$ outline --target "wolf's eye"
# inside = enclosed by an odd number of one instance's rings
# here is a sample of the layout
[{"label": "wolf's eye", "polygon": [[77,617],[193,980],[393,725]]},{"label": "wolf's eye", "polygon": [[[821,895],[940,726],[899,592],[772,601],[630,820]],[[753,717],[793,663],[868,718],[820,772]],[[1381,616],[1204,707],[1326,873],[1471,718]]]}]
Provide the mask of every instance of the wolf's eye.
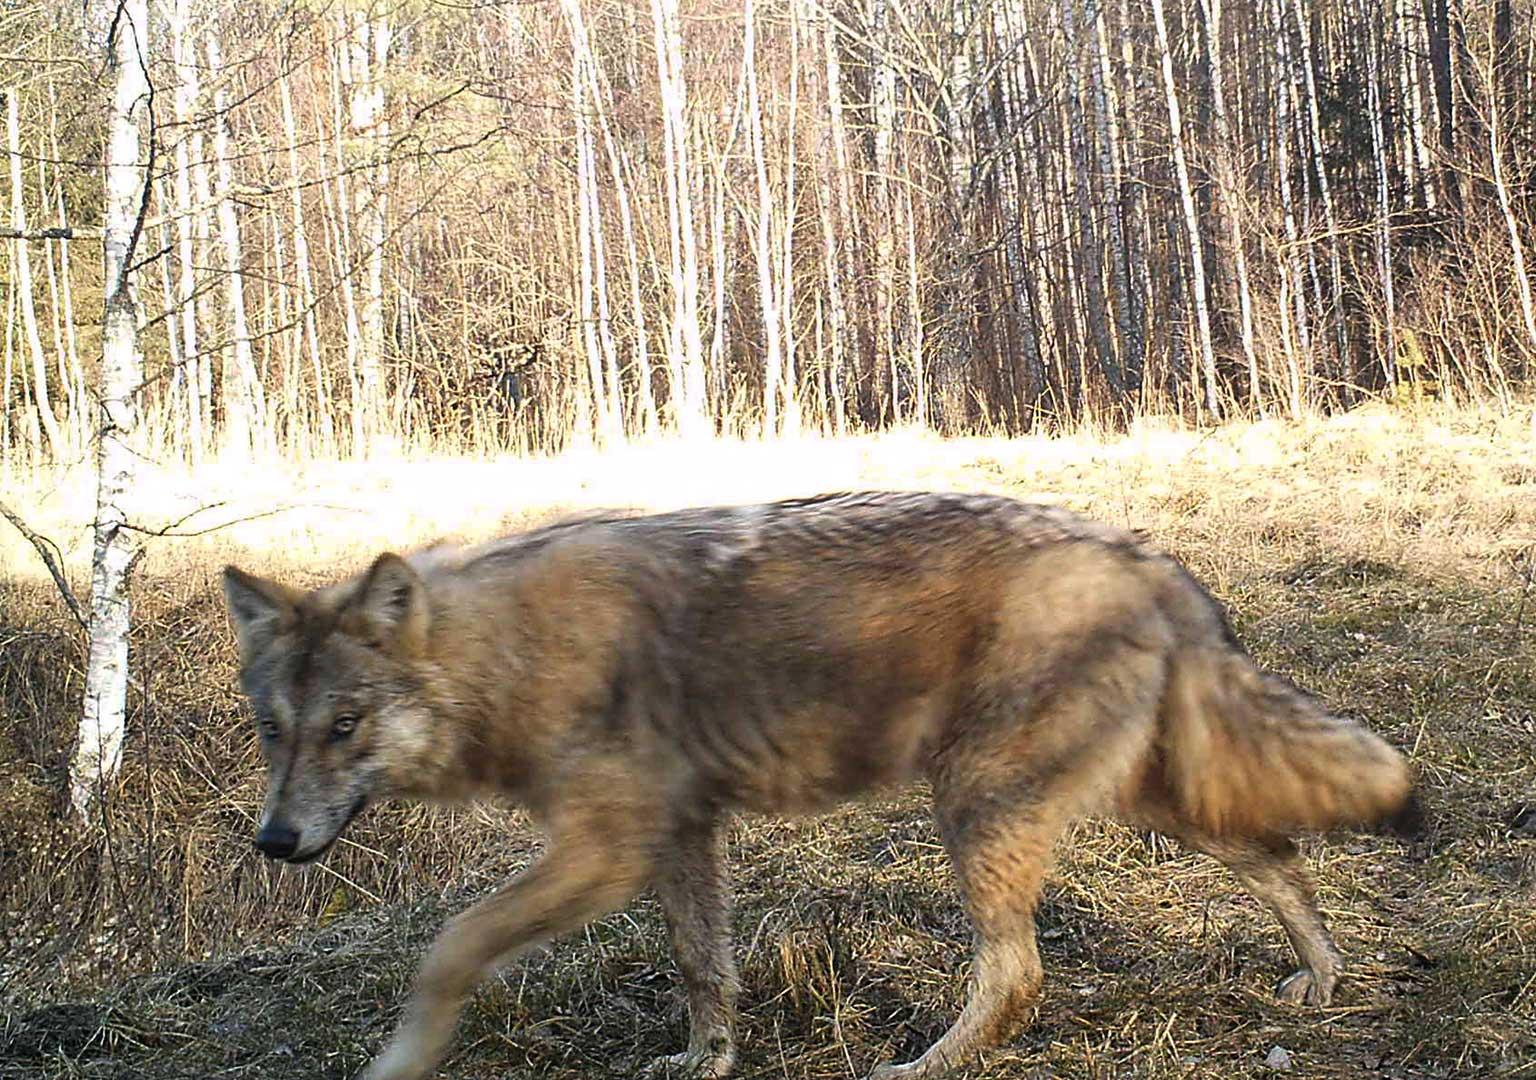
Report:
[{"label": "wolf's eye", "polygon": [[280,727],[276,721],[270,718],[265,718],[259,721],[259,728],[262,738],[266,740],[274,740],[278,738],[281,732]]},{"label": "wolf's eye", "polygon": [[349,737],[357,727],[360,718],[355,714],[347,713],[338,716],[333,722],[331,733],[331,741],[338,741]]}]

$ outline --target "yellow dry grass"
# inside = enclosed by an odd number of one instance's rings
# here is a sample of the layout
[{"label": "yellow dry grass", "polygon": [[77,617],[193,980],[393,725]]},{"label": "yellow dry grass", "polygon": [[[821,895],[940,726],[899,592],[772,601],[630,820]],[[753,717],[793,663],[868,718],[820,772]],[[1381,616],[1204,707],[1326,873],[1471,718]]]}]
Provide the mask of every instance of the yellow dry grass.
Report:
[{"label": "yellow dry grass", "polygon": [[[522,864],[537,843],[518,815],[494,807],[372,812],[324,868],[301,876],[260,865],[247,845],[261,778],[232,681],[234,661],[217,589],[217,569],[229,560],[312,584],[358,567],[381,548],[480,538],[592,505],[667,507],[863,487],[969,489],[1058,502],[1152,534],[1230,605],[1241,636],[1259,657],[1412,750],[1434,824],[1420,847],[1349,835],[1307,844],[1322,899],[1354,972],[1334,1009],[1312,1013],[1277,1006],[1268,991],[1290,962],[1278,929],[1207,860],[1119,826],[1085,823],[1064,846],[1041,915],[1048,995],[1033,1026],[978,1076],[1213,1076],[1258,1075],[1272,1046],[1285,1046],[1301,1076],[1465,1077],[1536,1074],[1536,841],[1525,830],[1536,786],[1536,414],[1429,407],[1411,413],[1378,407],[1304,424],[1264,422],[1196,432],[1150,421],[1121,437],[941,440],[918,430],[842,439],[653,444],[546,459],[438,459],[405,455],[363,463],[229,465],[145,474],[133,514],[140,525],[200,535],[152,538],[140,571],[134,656],[150,697],[136,697],[124,776],[104,835],[74,834],[53,820],[78,681],[79,645],[32,551],[10,529],[0,533],[0,988],[0,1076],[350,1076],[386,1031],[420,948],[439,919]],[[918,1048],[943,1028],[964,993],[966,927],[919,792],[811,821],[745,823],[737,832],[746,1077],[846,1077]],[[446,1076],[622,1076],[678,1039],[682,1022],[658,911],[649,900],[501,974],[477,998]],[[4,477],[4,499],[60,544],[78,590],[87,582],[92,488],[84,471]]]}]

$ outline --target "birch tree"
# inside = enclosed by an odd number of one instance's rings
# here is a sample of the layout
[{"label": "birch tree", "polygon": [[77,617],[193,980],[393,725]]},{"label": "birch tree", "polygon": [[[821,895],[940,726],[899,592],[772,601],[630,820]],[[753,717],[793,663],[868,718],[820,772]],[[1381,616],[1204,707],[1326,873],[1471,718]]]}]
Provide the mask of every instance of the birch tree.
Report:
[{"label": "birch tree", "polygon": [[1212,332],[1207,299],[1203,247],[1186,157],[1182,120],[1165,17],[1163,0],[1151,0],[1161,56],[1161,65],[1169,122],[1171,146],[1190,251],[1191,285],[1198,327],[1198,346],[1200,353],[1200,371],[1206,408],[1214,418],[1220,418],[1221,412],[1216,377]]},{"label": "birch tree", "polygon": [[19,132],[17,92],[13,89],[6,91],[6,131],[11,187],[11,221],[17,237],[12,243],[15,294],[18,298],[23,330],[32,364],[33,403],[51,452],[55,457],[63,457],[66,451],[63,432],[49,393],[47,361],[34,302],[34,286],[27,237],[28,227],[24,196],[24,184]]},{"label": "birch tree", "polygon": [[[268,448],[265,397],[255,364],[245,298],[241,227],[233,193],[234,186],[228,118],[230,106],[228,91],[222,84],[214,92],[213,138],[216,182],[218,191],[217,214],[221,246],[224,254],[225,288],[231,326],[231,362],[226,366],[225,445],[240,458]],[[216,25],[208,30],[205,46],[210,71],[222,71],[223,59]]]},{"label": "birch tree", "polygon": [[128,527],[127,500],[134,481],[136,454],[132,445],[142,373],[137,337],[138,314],[134,297],[134,253],[140,226],[139,214],[146,177],[141,159],[140,124],[151,103],[147,64],[151,54],[147,0],[120,0],[110,44],[114,87],[108,122],[103,241],[105,293],[96,452],[98,480],[95,521],[89,644],[82,717],[71,767],[71,803],[79,815],[90,820],[119,768],[126,718],[130,616],[129,577],[137,553]]}]

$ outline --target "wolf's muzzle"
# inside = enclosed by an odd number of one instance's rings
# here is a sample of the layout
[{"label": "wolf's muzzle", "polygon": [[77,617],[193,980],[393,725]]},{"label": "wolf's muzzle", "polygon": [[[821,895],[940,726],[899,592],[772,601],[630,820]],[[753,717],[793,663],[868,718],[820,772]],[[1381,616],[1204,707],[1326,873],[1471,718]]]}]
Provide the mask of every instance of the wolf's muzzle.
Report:
[{"label": "wolf's muzzle", "polygon": [[258,850],[271,859],[286,859],[293,855],[297,848],[299,835],[297,831],[280,824],[268,824],[259,831],[254,842]]}]

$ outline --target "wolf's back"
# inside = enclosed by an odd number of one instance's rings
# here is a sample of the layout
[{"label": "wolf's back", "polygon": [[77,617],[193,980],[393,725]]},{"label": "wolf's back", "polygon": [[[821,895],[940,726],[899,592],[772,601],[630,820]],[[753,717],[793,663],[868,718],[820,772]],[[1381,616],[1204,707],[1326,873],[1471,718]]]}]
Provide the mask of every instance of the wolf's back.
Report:
[{"label": "wolf's back", "polygon": [[1256,835],[1382,824],[1407,829],[1416,812],[1409,764],[1397,750],[1361,724],[1330,714],[1319,701],[1283,679],[1263,672],[1237,648],[1213,644],[1185,647],[1175,655],[1160,720],[1165,779],[1182,817],[1213,835]]}]

